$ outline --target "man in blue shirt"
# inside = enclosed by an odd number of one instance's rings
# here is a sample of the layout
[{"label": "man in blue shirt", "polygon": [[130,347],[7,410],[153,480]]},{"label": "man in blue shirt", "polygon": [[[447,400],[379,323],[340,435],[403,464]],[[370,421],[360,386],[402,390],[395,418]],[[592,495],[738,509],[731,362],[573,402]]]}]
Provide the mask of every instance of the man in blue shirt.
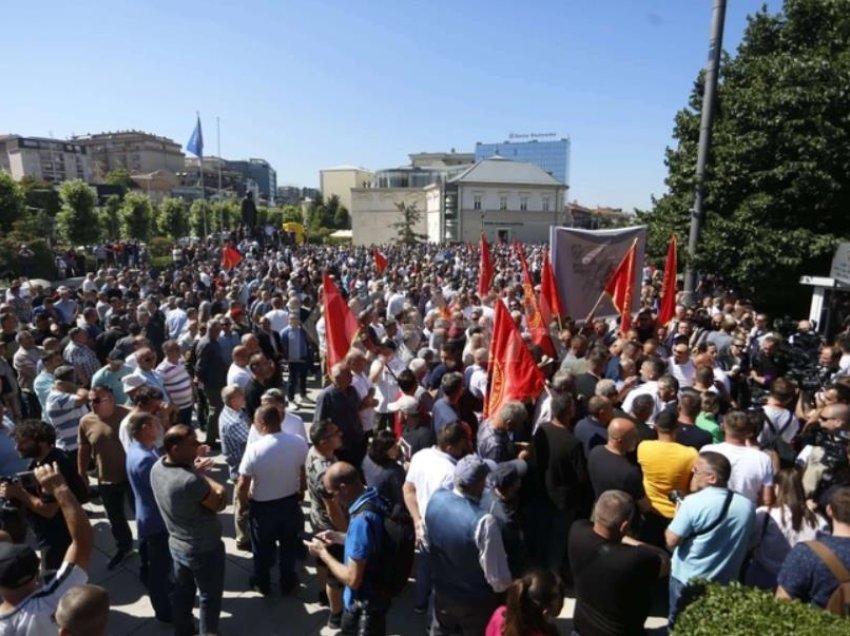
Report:
[{"label": "man in blue shirt", "polygon": [[290,313],[288,317],[288,326],[281,331],[282,359],[287,363],[289,371],[288,398],[290,402],[295,402],[295,392],[297,387],[302,403],[307,397],[307,389],[306,384],[311,358],[311,352],[310,345],[306,331],[302,327],[300,318],[297,313]]},{"label": "man in blue shirt", "polygon": [[127,473],[134,495],[139,552],[141,559],[140,578],[147,587],[156,617],[161,622],[172,623],[171,595],[173,590],[172,560],[168,545],[168,533],[156,503],[150,481],[151,469],[160,457],[156,447],[157,440],[162,436],[161,425],[157,417],[148,413],[141,413],[131,416],[130,431],[133,439],[127,451],[126,463]]},{"label": "man in blue shirt", "polygon": [[725,584],[737,579],[746,553],[755,516],[755,507],[749,499],[728,489],[728,484],[732,469],[729,460],[720,453],[706,451],[699,455],[693,468],[690,494],[678,507],[672,521],[665,532],[665,540],[668,548],[673,551],[669,595],[669,626],[673,625],[676,617],[684,609],[679,603],[683,590],[691,580],[698,578]]},{"label": "man in blue shirt", "polygon": [[[334,577],[344,585],[343,602],[342,633],[361,636],[383,636],[386,632],[386,614],[389,607],[389,600],[379,587],[383,530],[382,514],[387,514],[386,503],[374,489],[365,487],[356,468],[352,465],[344,462],[336,462],[327,469],[323,478],[323,486],[328,494],[335,497],[341,506],[348,509],[350,520],[347,532],[324,531],[309,546],[310,552],[324,563]],[[344,544],[344,560],[341,564],[328,550],[328,546],[333,543]]]}]

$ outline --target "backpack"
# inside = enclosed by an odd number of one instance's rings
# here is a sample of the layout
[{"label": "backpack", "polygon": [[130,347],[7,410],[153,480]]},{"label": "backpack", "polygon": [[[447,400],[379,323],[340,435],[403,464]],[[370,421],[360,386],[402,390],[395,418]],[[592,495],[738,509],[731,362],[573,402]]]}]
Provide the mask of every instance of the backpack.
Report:
[{"label": "backpack", "polygon": [[838,585],[828,599],[825,609],[831,613],[846,618],[850,618],[850,573],[833,551],[824,544],[817,540],[804,542],[823,562],[838,581]]},{"label": "backpack", "polygon": [[377,586],[383,593],[387,599],[392,599],[402,591],[410,577],[414,560],[416,537],[413,520],[402,505],[398,504],[387,514],[372,502],[366,502],[355,514],[370,511],[381,517],[383,525],[383,534],[380,554],[378,558],[380,566]]},{"label": "backpack", "polygon": [[797,454],[792,444],[784,440],[782,436],[791,424],[794,417],[793,413],[789,411],[787,421],[778,429],[768,416],[766,412],[762,409],[762,413],[766,424],[771,433],[772,439],[767,443],[762,445],[762,450],[771,451],[775,452],[778,457],[781,468],[794,468]]}]

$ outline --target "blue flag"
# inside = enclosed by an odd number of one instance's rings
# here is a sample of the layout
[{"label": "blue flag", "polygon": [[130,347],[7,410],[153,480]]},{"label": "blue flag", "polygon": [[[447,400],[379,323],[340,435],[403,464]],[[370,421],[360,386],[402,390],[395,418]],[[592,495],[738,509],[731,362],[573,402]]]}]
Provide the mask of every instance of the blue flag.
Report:
[{"label": "blue flag", "polygon": [[186,149],[193,154],[200,158],[203,156],[203,138],[201,124],[199,116],[198,117],[197,122],[191,137],[187,144]]}]

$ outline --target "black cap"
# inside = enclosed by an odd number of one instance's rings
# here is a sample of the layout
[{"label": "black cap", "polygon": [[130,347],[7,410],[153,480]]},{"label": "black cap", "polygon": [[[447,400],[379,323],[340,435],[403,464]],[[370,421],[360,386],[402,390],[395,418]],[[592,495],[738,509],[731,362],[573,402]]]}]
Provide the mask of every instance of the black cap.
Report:
[{"label": "black cap", "polygon": [[3,542],[0,546],[0,586],[12,589],[20,587],[37,575],[39,567],[39,558],[30,546]]},{"label": "black cap", "polygon": [[523,460],[514,460],[501,463],[491,472],[488,478],[492,486],[502,491],[506,490],[520,481],[527,471],[527,466]]}]

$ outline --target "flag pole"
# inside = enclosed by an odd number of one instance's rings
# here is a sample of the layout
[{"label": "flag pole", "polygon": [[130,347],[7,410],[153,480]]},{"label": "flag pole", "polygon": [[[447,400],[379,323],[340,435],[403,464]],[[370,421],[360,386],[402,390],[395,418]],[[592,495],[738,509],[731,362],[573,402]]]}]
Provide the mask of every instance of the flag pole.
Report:
[{"label": "flag pole", "polygon": [[[205,194],[204,173],[203,152],[202,148],[199,156],[200,176],[201,196],[202,202],[206,200]],[[205,203],[202,207],[203,211],[204,233],[204,242],[206,242],[208,235],[207,214]],[[196,111],[197,121],[200,126],[200,118],[199,111]]]}]

